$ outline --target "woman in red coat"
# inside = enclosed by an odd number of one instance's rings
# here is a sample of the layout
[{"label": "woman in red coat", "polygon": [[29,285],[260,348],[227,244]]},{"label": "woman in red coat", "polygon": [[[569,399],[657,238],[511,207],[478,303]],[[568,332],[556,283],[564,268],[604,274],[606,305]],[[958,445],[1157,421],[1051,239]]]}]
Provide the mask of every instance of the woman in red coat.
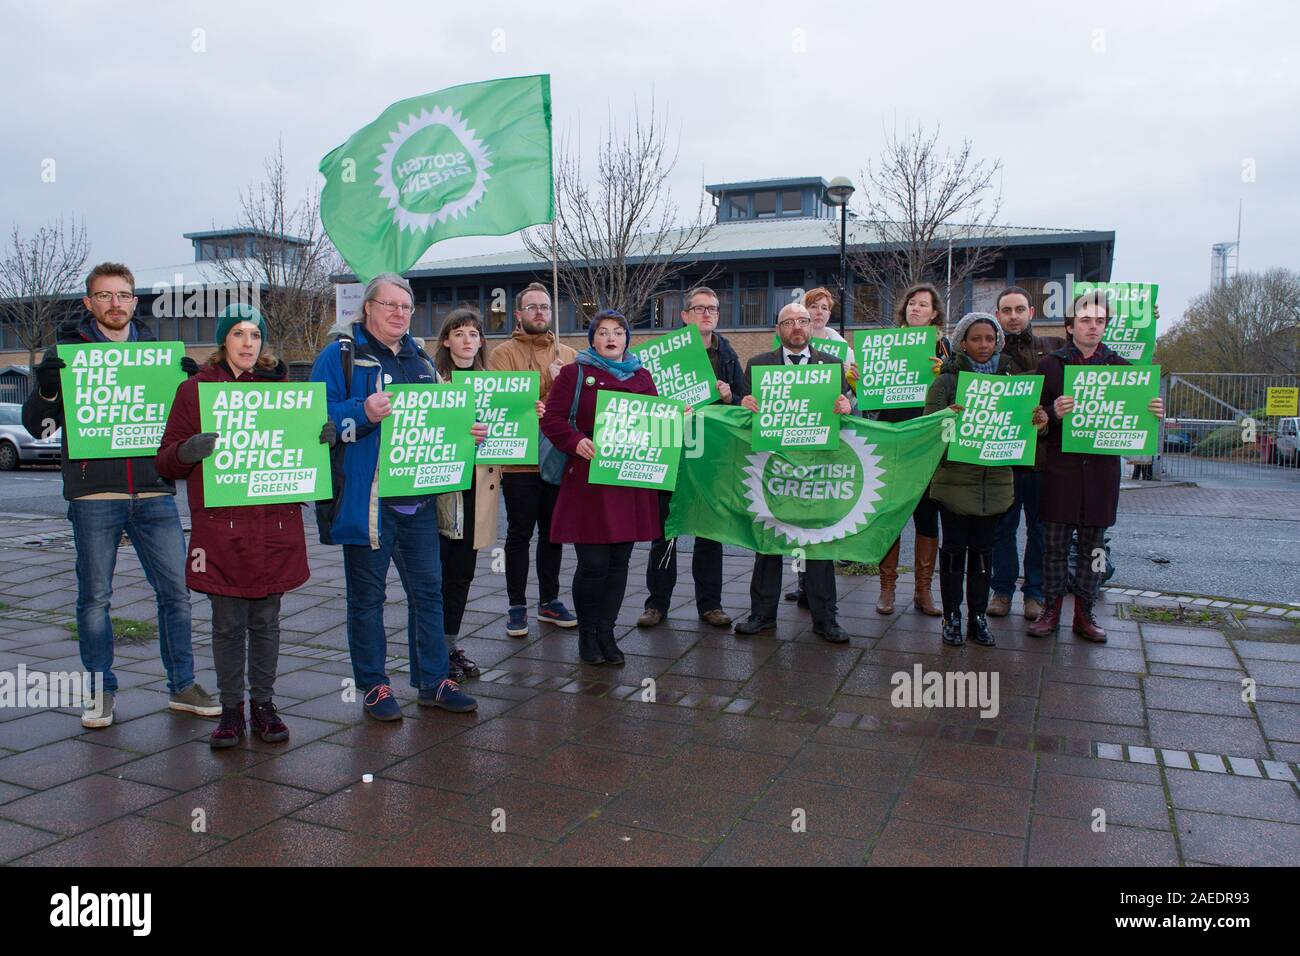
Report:
[{"label": "woman in red coat", "polygon": [[[209,508],[204,506],[202,461],[214,451],[218,434],[201,432],[198,395],[199,382],[278,382],[287,379],[286,365],[261,348],[266,322],[258,310],[246,305],[230,305],[217,320],[218,348],[197,373],[179,386],[156,460],[158,473],[173,480],[185,478],[192,524],[186,573],[189,589],[207,594],[212,606],[212,647],[222,708],[220,723],[209,739],[213,747],[235,746],[246,732],[243,701],[247,655],[251,725],[264,741],[287,741],[290,732],[278,716],[272,697],[278,662],[280,601],[283,593],[305,584],[309,577],[301,505],[294,503]],[[321,441],[332,441],[332,425],[327,423]]]},{"label": "woman in red coat", "polygon": [[[588,330],[590,347],[578,355],[576,363],[564,366],[551,388],[540,428],[558,450],[569,455],[551,523],[551,542],[574,544],[578,562],[572,589],[578,619],[580,660],[592,664],[625,662],[614,638],[614,624],[625,595],[629,560],[635,541],[653,541],[661,532],[657,491],[649,489],[588,484],[589,463],[594,454],[593,437],[597,391],[618,391],[657,396],[656,386],[636,355],[628,352],[631,336],[629,324],[621,314],[606,309],[593,318]],[[576,415],[569,419],[576,392],[578,399]]]}]

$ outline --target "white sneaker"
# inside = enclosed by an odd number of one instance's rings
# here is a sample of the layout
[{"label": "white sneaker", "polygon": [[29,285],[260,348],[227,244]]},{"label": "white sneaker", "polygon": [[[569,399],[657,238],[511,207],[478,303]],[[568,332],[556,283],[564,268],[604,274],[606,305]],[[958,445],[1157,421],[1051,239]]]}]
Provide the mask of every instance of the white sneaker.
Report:
[{"label": "white sneaker", "polygon": [[113,717],[115,697],[112,693],[103,692],[99,695],[91,698],[87,701],[82,713],[81,720],[83,727],[91,729],[105,728],[113,724]]},{"label": "white sneaker", "polygon": [[173,710],[192,713],[206,717],[219,717],[223,711],[219,702],[210,695],[201,685],[195,683],[179,694],[174,694],[169,697],[169,708]]}]

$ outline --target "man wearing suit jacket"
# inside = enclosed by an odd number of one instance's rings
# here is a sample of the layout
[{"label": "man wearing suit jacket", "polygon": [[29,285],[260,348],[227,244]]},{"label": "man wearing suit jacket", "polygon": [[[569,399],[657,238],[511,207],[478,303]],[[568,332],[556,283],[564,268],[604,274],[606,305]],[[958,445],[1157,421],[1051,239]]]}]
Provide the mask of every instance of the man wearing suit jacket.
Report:
[{"label": "man wearing suit jacket", "polygon": [[[810,347],[812,325],[808,310],[801,304],[793,303],[784,307],[778,315],[777,333],[782,345],[771,352],[758,355],[749,361],[746,372],[750,393],[742,399],[741,405],[757,414],[759,407],[753,393],[753,368],[766,365],[833,364],[841,366],[841,391],[833,408],[834,414],[847,414],[851,411],[850,388],[838,358]],[[751,635],[775,628],[783,569],[783,558],[778,555],[756,554],[750,589],[751,609],[749,617],[735,626],[735,633],[742,635]],[[837,622],[836,587],[833,560],[810,560],[805,563],[804,580],[815,633],[832,643],[846,643],[849,639]]]}]

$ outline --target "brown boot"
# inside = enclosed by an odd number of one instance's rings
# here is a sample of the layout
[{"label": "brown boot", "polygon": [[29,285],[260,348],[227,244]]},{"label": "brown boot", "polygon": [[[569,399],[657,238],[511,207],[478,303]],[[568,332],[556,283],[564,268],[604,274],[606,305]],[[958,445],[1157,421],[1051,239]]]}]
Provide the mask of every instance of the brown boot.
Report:
[{"label": "brown boot", "polygon": [[1092,611],[1091,604],[1076,596],[1074,600],[1073,632],[1087,640],[1098,643],[1104,643],[1108,640],[1106,633],[1097,623]]},{"label": "brown boot", "polygon": [[889,551],[879,564],[880,595],[876,608],[877,613],[884,615],[892,614],[894,610],[895,592],[898,573],[898,568],[901,539],[896,539]]},{"label": "brown boot", "polygon": [[931,594],[931,585],[939,543],[939,538],[917,535],[915,541],[914,572],[914,607],[925,615],[939,617],[943,613],[934,605]]},{"label": "brown boot", "polygon": [[1034,637],[1049,637],[1057,632],[1060,622],[1060,616],[1062,601],[1062,597],[1057,597],[1044,605],[1042,612],[1034,622],[1027,627],[1027,633]]}]

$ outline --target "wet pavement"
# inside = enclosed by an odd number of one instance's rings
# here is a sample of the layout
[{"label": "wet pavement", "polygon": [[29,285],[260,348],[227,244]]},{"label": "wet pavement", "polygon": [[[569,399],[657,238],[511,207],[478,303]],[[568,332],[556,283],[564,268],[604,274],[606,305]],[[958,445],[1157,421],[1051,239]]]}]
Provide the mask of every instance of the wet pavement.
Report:
[{"label": "wet pavement", "polygon": [[[1300,863],[1300,612],[1260,605],[1198,605],[1222,615],[1217,627],[1150,623],[1133,618],[1134,607],[1176,605],[1154,592],[1108,593],[1099,613],[1110,643],[1091,645],[1065,631],[1049,641],[1026,637],[1018,600],[1011,617],[992,621],[997,647],[944,648],[935,621],[910,609],[911,575],[900,580],[900,612],[878,617],[876,578],[839,576],[840,619],[853,641],[833,647],[811,633],[808,613],[784,602],[777,632],[746,639],[699,622],[684,578],[664,626],[638,631],[647,550],[638,548],[618,633],[628,664],[618,669],[578,664],[575,633],[532,621],[527,639],[504,635],[505,581],[482,552],[462,644],[485,673],[465,686],[481,703],[476,715],[419,710],[405,676],[405,608],[394,575],[387,609],[394,681],[406,718],[396,725],[370,722],[342,692],[347,660],[340,551],[311,543],[312,582],[285,598],[278,700],[293,737],[285,744],[250,743],[215,753],[205,741],[215,722],[169,712],[156,643],[118,648],[118,721],[108,730],[84,731],[75,712],[0,707],[0,861],[13,865],[673,864],[678,865],[1295,865]],[[75,608],[73,553],[61,519],[6,527],[0,518],[0,672],[78,670],[76,646],[65,627]],[[970,672],[972,688],[997,676],[997,716],[981,717],[979,706],[894,706],[895,674],[911,676]],[[113,616],[152,621],[153,598],[129,546],[120,551]],[[727,556],[723,604],[735,617],[746,611],[750,559]],[[213,692],[207,600],[195,597],[198,680]],[[573,558],[566,548],[565,600]]]}]

